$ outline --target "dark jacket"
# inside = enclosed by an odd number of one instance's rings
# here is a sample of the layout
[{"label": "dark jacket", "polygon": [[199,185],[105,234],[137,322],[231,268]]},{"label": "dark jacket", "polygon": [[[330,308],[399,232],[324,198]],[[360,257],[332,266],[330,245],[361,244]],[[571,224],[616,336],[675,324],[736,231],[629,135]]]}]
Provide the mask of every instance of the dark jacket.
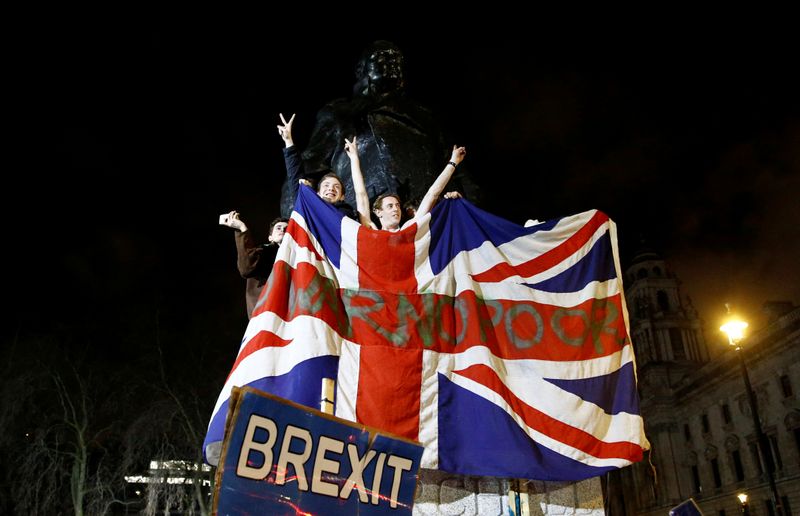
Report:
[{"label": "dark jacket", "polygon": [[[305,179],[314,182],[319,180],[323,174],[318,174],[312,175],[306,174],[302,160],[296,146],[283,149],[287,177],[283,188],[282,197],[282,216],[287,218],[291,216],[299,187],[299,179]],[[332,204],[347,217],[359,222],[358,214],[351,204],[343,200]]]},{"label": "dark jacket", "polygon": [[259,296],[271,273],[279,245],[272,243],[256,245],[249,230],[244,232],[236,231],[235,236],[237,251],[237,265],[240,275],[247,280],[246,285],[246,302],[248,319],[251,317]]}]

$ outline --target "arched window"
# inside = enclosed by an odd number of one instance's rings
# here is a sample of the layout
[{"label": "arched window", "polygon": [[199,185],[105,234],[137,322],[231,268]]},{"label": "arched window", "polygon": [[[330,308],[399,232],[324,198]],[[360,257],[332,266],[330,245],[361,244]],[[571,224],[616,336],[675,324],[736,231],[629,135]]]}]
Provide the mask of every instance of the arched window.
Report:
[{"label": "arched window", "polygon": [[663,276],[662,275],[662,272],[660,268],[657,266],[653,268],[653,272],[654,276],[659,277]]},{"label": "arched window", "polygon": [[646,278],[648,274],[647,275],[647,270],[644,268],[640,268],[636,276],[640,279]]}]

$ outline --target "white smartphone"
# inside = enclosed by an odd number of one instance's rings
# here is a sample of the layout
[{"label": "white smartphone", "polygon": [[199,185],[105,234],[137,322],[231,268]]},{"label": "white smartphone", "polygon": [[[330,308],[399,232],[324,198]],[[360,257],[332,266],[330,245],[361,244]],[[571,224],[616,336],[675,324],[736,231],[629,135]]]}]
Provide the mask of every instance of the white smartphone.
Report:
[{"label": "white smartphone", "polygon": [[222,225],[228,225],[229,221],[229,214],[223,214],[219,216],[219,224]]}]

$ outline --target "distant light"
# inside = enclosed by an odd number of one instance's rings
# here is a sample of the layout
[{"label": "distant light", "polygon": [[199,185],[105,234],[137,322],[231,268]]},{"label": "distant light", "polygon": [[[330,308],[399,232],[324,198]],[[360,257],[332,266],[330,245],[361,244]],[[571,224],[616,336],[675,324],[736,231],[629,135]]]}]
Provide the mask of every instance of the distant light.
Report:
[{"label": "distant light", "polygon": [[742,505],[744,505],[746,504],[748,499],[748,495],[744,493],[740,493],[736,495]]},{"label": "distant light", "polygon": [[731,344],[734,344],[744,337],[744,330],[748,327],[748,323],[738,319],[731,319],[720,327],[721,331],[727,334],[728,337]]},{"label": "distant light", "polygon": [[193,484],[198,482],[202,485],[210,485],[210,480],[202,479],[196,479],[184,477],[164,477],[132,476],[124,476],[125,482],[130,483],[161,484],[165,483],[170,484]]},{"label": "distant light", "polygon": [[[152,460],[150,463],[150,470],[147,475],[132,475],[124,476],[125,481],[129,483],[144,484],[190,484],[199,483],[204,486],[210,486],[210,480],[203,474],[211,471],[211,467],[205,464],[200,464],[186,460]],[[190,474],[199,472],[199,474]]]}]

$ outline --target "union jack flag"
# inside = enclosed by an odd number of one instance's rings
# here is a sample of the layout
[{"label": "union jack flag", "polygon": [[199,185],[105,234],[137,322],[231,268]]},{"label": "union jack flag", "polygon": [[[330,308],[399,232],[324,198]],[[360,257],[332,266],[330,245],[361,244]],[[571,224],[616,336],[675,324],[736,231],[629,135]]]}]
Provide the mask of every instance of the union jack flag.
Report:
[{"label": "union jack flag", "polygon": [[204,445],[208,461],[223,438],[229,395],[233,386],[248,385],[311,407],[320,407],[323,379],[335,379],[335,415],[422,442],[425,448],[421,466],[463,474],[551,480],[581,480],[639,461],[648,445],[639,411],[634,356],[629,336],[614,224],[604,213],[595,210],[524,227],[486,212],[461,199],[441,201],[430,214],[397,232],[371,230],[346,217],[302,186],[271,275],[246,330],[237,359],[216,403]]}]

